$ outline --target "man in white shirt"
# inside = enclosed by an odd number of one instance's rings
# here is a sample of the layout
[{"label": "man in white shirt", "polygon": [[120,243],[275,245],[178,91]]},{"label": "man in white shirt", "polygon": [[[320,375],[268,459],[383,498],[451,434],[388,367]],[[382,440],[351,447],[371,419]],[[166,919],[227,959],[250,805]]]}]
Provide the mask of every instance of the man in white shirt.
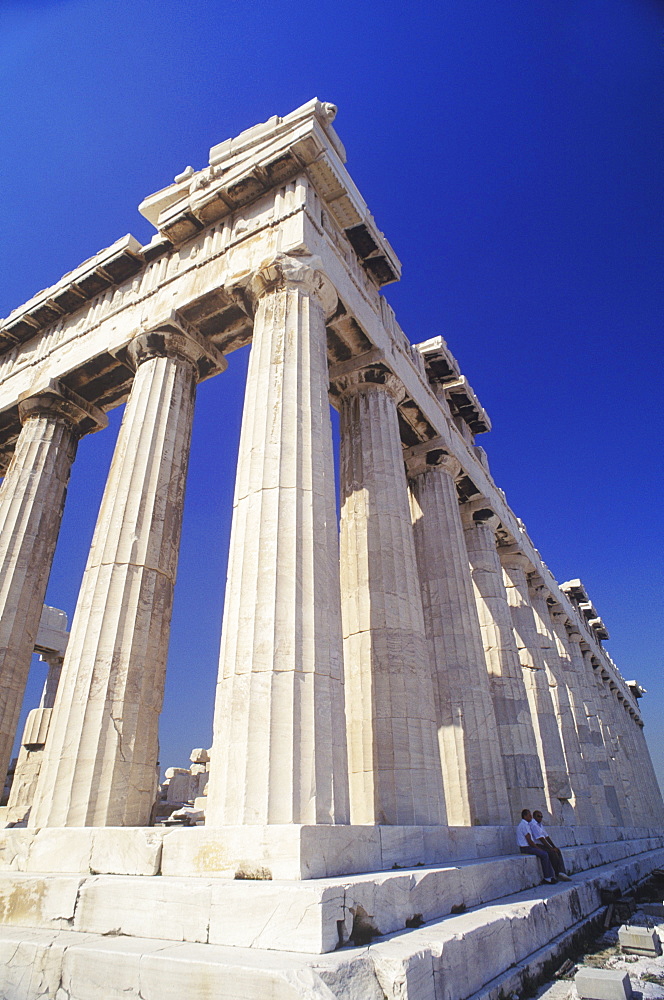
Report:
[{"label": "man in white shirt", "polygon": [[537,846],[543,848],[547,853],[556,876],[559,880],[570,881],[570,877],[566,874],[564,862],[560,849],[555,845],[542,824],[543,815],[541,811],[535,810],[530,825],[530,830],[532,839]]},{"label": "man in white shirt", "polygon": [[521,814],[522,818],[516,829],[517,844],[522,854],[536,855],[539,858],[545,883],[549,884],[553,884],[557,881],[555,875],[548,853],[544,848],[536,844],[533,839],[530,827],[533,817],[529,809],[524,809]]}]

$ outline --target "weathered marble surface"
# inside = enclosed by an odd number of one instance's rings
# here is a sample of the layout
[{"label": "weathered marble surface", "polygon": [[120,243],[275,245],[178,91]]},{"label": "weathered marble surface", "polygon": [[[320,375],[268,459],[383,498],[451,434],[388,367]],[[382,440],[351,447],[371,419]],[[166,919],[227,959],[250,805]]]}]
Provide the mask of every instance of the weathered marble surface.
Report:
[{"label": "weathered marble surface", "polygon": [[508,602],[512,615],[513,628],[526,686],[532,720],[534,725],[539,758],[542,763],[548,812],[556,823],[576,819],[569,803],[572,793],[558,722],[552,698],[549,676],[543,655],[528,587],[527,571],[532,568],[527,556],[510,546],[498,548],[503,568]]},{"label": "weathered marble surface", "polygon": [[[128,400],[62,671],[54,659],[42,704],[29,716],[25,747],[44,747],[30,828],[0,832],[0,904],[11,926],[0,933],[0,993],[14,1000],[158,1000],[186,996],[459,1000],[462,990],[505,996],[553,951],[552,936],[578,932],[597,912],[601,885],[627,886],[664,860],[659,831],[664,809],[643,738],[636,683],[625,681],[602,646],[609,634],[579,580],[557,584],[491,476],[486,452],[475,443],[491,422],[441,337],[413,348],[379,289],[401,273],[398,261],[344,167],[344,149],[331,125],[335,109],[316,100],[212,148],[208,167],[187,169],[140,207],[158,231],[145,248],[128,236],[77,268],[0,323],[0,468],[5,471],[16,440],[15,459],[0,493],[0,560],[6,570],[0,645],[8,695],[0,710],[0,749],[8,743],[34,635],[34,594],[43,592],[75,438],[103,422],[84,398],[104,409]],[[160,708],[195,384],[225,367],[224,355],[252,341],[236,492],[206,828],[158,830],[144,829],[154,799]],[[572,825],[552,828],[572,872],[610,865],[570,886],[534,892],[538,862],[512,853],[519,810],[546,803],[553,818]],[[340,410],[342,487],[341,566],[339,562],[329,401]],[[402,931],[364,950],[319,957],[359,928]],[[59,436],[43,414],[43,399],[68,422],[70,433]],[[174,770],[172,792],[192,793],[192,774]],[[416,471],[414,460],[438,450],[441,468]],[[466,905],[493,904],[455,917],[448,912],[461,897]],[[50,383],[55,377],[81,391],[77,399]],[[142,928],[161,922],[162,938],[147,940]],[[39,567],[28,566],[30,548],[39,553]]]},{"label": "weathered marble surface", "polygon": [[550,691],[563,750],[566,768],[572,793],[572,802],[576,821],[583,825],[595,825],[598,821],[591,799],[588,773],[582,755],[579,735],[572,707],[572,700],[567,682],[567,676],[571,671],[565,648],[556,641],[547,600],[547,593],[539,576],[533,573],[529,578],[529,594],[543,662],[548,675]]},{"label": "weathered marble surface", "polygon": [[[234,947],[174,939],[178,930],[176,913],[169,908],[166,924],[174,936],[171,940],[57,929],[58,922],[72,920],[78,908],[71,905],[76,879],[65,890],[60,908],[34,897],[31,903],[53,927],[0,927],[0,990],[13,1000],[132,1000],[179,1000],[184,995],[206,995],[206,990],[228,1000],[255,1000],[256,996],[312,1000],[443,1000],[459,1000],[485,988],[492,1000],[502,991],[517,988],[541,965],[543,952],[549,956],[556,953],[550,942],[583,927],[586,920],[601,913],[600,889],[610,885],[624,886],[642,877],[664,860],[662,848],[578,875],[574,884],[512,893],[488,905],[426,923],[423,927],[383,939],[375,938],[370,947],[350,948],[324,955],[268,950],[262,947]],[[84,903],[79,915],[91,912],[100,927],[110,927],[113,915],[101,905],[88,912]],[[83,881],[83,891],[100,892],[104,880]],[[288,908],[283,899],[273,901],[288,923]],[[196,935],[195,913],[190,910],[189,932]],[[121,917],[129,931],[133,916],[123,912]],[[408,877],[408,873],[394,873],[396,883]],[[245,883],[233,889],[248,891],[253,887]],[[255,888],[265,889],[265,883],[256,883]],[[430,873],[421,873],[424,883]]]},{"label": "weathered marble surface", "polygon": [[459,507],[455,479],[460,471],[460,464],[440,449],[412,449],[408,455],[413,523],[425,621],[435,687],[438,733],[448,822],[452,825],[491,825],[511,822],[510,807],[502,758],[495,748],[496,722]]},{"label": "weathered marble surface", "polygon": [[44,597],[57,541],[71,467],[81,435],[107,425],[107,419],[97,408],[53,380],[44,392],[25,396],[19,406],[22,427],[11,462],[0,488],[0,671],[0,774],[3,780],[8,768],[32,656],[42,614]]},{"label": "weathered marble surface", "polygon": [[257,273],[253,285],[256,307],[237,471],[206,819],[212,825],[280,823],[346,823],[349,817],[346,733],[343,697],[343,665],[331,420],[328,401],[325,317],[336,304],[336,297],[321,277],[318,260],[277,255]]},{"label": "weathered marble surface", "polygon": [[211,360],[221,372],[225,359],[191,332],[171,324],[133,339],[126,358],[136,371],[102,501],[73,621],[30,820],[31,827],[140,825],[148,822],[156,794],[157,732],[162,701],[173,591],[175,581],[196,383],[201,362]]},{"label": "weathered marble surface", "polygon": [[340,394],[341,472],[341,576],[352,823],[434,825],[446,820],[432,672],[425,630],[420,586],[396,409],[404,389],[396,379],[375,368],[346,373],[336,381]]},{"label": "weathered marble surface", "polygon": [[[431,867],[417,867],[367,874],[305,881],[172,876],[153,878],[141,876],[73,874],[47,875],[42,872],[0,872],[0,925],[52,929],[73,929],[82,932],[218,944],[234,947],[323,954],[351,941],[364,924],[380,936],[406,929],[418,913],[420,922],[429,923],[461,907],[472,908],[539,885],[542,873],[536,858],[516,854]],[[567,848],[564,855],[571,874],[586,872],[638,856],[645,857],[662,846],[663,837]]]},{"label": "weathered marble surface", "polygon": [[488,509],[480,507],[478,511],[468,505],[462,505],[465,537],[483,639],[497,729],[498,743],[505,770],[508,798],[513,821],[517,821],[522,809],[544,799],[544,780],[526,688],[516,646],[510,610],[495,540],[496,516]]}]

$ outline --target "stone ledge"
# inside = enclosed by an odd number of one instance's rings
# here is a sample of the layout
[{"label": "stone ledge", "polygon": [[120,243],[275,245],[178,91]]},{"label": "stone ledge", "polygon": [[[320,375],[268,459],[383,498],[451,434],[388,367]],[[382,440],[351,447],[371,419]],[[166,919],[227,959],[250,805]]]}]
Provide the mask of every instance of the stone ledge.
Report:
[{"label": "stone ledge", "polygon": [[39,831],[19,828],[0,830],[0,871],[21,871],[25,872],[95,874],[158,875],[161,870],[162,844],[170,830],[157,828],[107,828],[44,828]]},{"label": "stone ledge", "polygon": [[[230,878],[252,874],[285,879],[313,879],[392,869],[396,865],[400,867],[428,866],[460,861],[509,855],[517,852],[513,827],[283,826],[198,828],[173,830],[164,842],[162,858],[162,875],[218,876]],[[592,847],[606,842],[617,843],[646,839],[651,832],[602,828],[571,828],[556,828],[552,833],[562,845],[588,845],[588,862],[580,864],[580,869],[604,862],[592,859]]]},{"label": "stone ledge", "polygon": [[[274,825],[264,826],[169,828],[45,828],[38,830],[11,828],[0,830],[0,871],[15,871],[69,874],[168,875],[231,878],[315,879],[425,865],[429,866],[515,854],[516,848],[513,827],[317,826]],[[587,854],[576,871],[602,863],[595,847],[608,844],[623,844],[658,836],[658,832],[646,829],[561,827],[550,829],[555,841],[563,848],[583,846]],[[625,855],[618,846],[616,859]]]}]

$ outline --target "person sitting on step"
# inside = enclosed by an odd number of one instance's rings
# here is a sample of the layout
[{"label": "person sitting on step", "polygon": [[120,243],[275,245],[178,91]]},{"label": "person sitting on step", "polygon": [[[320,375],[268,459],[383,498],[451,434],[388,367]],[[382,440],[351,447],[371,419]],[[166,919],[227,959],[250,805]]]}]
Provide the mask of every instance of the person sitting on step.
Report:
[{"label": "person sitting on step", "polygon": [[538,857],[540,862],[545,883],[549,884],[553,884],[557,881],[555,875],[548,853],[544,848],[535,844],[531,833],[530,824],[533,818],[532,813],[527,809],[523,809],[521,815],[521,820],[516,829],[517,844],[522,854],[534,855]]},{"label": "person sitting on step", "polygon": [[556,877],[560,880],[571,881],[570,877],[566,873],[564,861],[560,849],[555,845],[542,824],[543,815],[541,811],[535,809],[530,826],[531,835],[535,844],[547,851],[552,866]]}]

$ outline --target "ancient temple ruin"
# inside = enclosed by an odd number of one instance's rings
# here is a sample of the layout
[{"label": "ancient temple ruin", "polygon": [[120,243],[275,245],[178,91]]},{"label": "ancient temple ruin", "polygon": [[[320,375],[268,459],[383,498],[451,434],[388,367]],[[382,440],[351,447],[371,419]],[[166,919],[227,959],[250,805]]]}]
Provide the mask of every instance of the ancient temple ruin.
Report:
[{"label": "ancient temple ruin", "polygon": [[[8,768],[76,445],[82,435],[104,432],[110,407],[126,406],[66,647],[39,710],[39,771],[0,838],[0,983],[6,997],[23,998],[346,997],[459,1000],[497,987],[533,954],[597,918],[603,879],[629,884],[664,862],[664,809],[643,733],[639,684],[625,681],[602,645],[609,634],[579,579],[558,585],[492,475],[478,437],[491,423],[442,336],[410,344],[380,290],[400,277],[400,264],[347,171],[331,105],[314,101],[212,147],[208,167],[188,168],[139,207],[157,231],[147,246],[126,235],[13,312],[0,326],[0,634],[0,772]],[[204,827],[152,828],[161,708],[196,383],[225,373],[227,354],[251,342],[238,462],[217,691]],[[513,830],[524,806],[541,805],[578,878],[545,912],[537,889],[512,912],[514,894],[539,885],[538,861],[517,853]],[[331,405],[340,415],[340,483],[335,483]],[[477,960],[480,931],[501,943]],[[501,924],[482,904],[501,899]],[[338,947],[375,940],[368,950]]]}]

